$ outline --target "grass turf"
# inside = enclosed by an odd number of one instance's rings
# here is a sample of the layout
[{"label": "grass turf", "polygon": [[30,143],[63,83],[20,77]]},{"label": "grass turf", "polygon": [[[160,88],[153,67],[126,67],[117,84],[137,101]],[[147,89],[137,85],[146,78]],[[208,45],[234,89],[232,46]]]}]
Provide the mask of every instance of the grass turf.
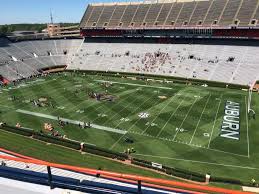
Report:
[{"label": "grass turf", "polygon": [[[122,163],[116,161],[93,155],[87,153],[81,154],[80,152],[62,147],[57,145],[51,144],[47,144],[43,142],[19,135],[0,130],[0,138],[4,141],[0,141],[0,147],[3,147],[8,150],[28,156],[32,156],[35,158],[47,161],[61,164],[65,164],[96,169],[100,169],[110,171],[121,173],[125,173],[129,174],[146,176],[170,180],[179,180],[178,178],[164,175],[162,174],[136,167],[126,165]],[[219,183],[212,183],[209,185],[220,187],[237,190],[241,190],[241,186]]]},{"label": "grass turf", "polygon": [[[49,144],[47,145],[46,143],[34,140],[14,134],[0,130],[0,138],[3,140],[0,142],[0,146],[12,151],[23,154],[24,155],[29,156],[33,155],[35,158],[51,162],[62,164],[66,164],[83,167],[106,170],[110,171],[111,169],[115,172],[122,173],[136,174],[140,174],[144,176],[156,177],[161,178],[168,179],[171,177],[164,175],[160,174],[146,170],[141,169],[141,174],[139,168],[126,165],[118,162],[94,155],[88,154],[82,154],[78,151],[67,149],[57,145]],[[14,147],[13,145],[17,145]]]},{"label": "grass turf", "polygon": [[[70,138],[121,152],[130,147],[134,147],[136,157],[161,163],[169,166],[187,169],[198,172],[231,178],[238,178],[244,181],[249,181],[253,178],[259,179],[257,172],[259,168],[257,147],[258,143],[257,138],[258,134],[257,129],[259,124],[254,120],[248,120],[246,113],[247,92],[229,89],[195,86],[189,86],[171,83],[146,82],[119,78],[95,76],[85,76],[79,75],[75,76],[62,74],[52,76],[36,82],[29,82],[18,87],[1,90],[0,103],[1,109],[0,120],[14,125],[18,122],[25,127],[41,130],[45,122],[52,123],[56,130]],[[228,99],[240,103],[240,140],[232,140],[220,137],[220,128],[223,119],[225,103]],[[82,129],[75,125],[71,125],[61,128],[56,121],[46,118],[27,115],[15,111],[19,109],[67,118],[78,121],[91,122],[98,125],[127,131],[126,135],[93,128]],[[89,91],[102,92],[106,91],[116,97],[115,102],[99,101],[89,98]],[[27,101],[40,98],[46,96],[55,107],[37,107]],[[259,95],[253,94],[252,108],[259,113]],[[101,84],[103,80],[115,82],[110,87],[106,88]],[[125,142],[125,138],[133,139],[134,143],[130,144]],[[18,100],[9,100],[14,95]],[[140,114],[148,117],[140,119]],[[166,99],[158,98],[165,95]]]}]

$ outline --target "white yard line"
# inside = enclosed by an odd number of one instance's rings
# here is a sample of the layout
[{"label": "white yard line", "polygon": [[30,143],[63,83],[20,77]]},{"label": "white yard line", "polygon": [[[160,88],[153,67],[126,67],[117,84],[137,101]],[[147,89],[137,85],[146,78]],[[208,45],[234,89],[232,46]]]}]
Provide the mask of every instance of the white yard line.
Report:
[{"label": "white yard line", "polygon": [[[78,104],[74,106],[73,106],[70,108],[66,109],[66,113],[67,111],[68,109],[71,113],[74,110],[76,110],[78,106],[79,106],[84,103],[86,102],[82,102]],[[56,101],[60,102],[58,103],[61,104],[65,102],[66,101],[62,100],[66,98],[61,95],[58,96],[60,97],[56,97],[55,100]],[[67,83],[68,84],[70,83],[68,82],[64,85],[59,86],[61,87],[57,87],[53,88],[54,91],[53,92],[49,92],[47,93],[48,95],[52,94],[56,92],[56,89],[67,87]],[[57,109],[53,111],[52,114],[57,112],[59,110]],[[53,80],[49,80],[45,82],[44,83],[45,83],[49,81],[55,81],[57,80],[51,79]],[[88,107],[92,105],[93,104],[94,104],[94,102],[90,104]],[[70,114],[70,116],[73,115],[73,117],[76,113],[72,114]],[[95,86],[92,88],[96,88],[99,86]],[[33,95],[33,92],[30,91],[31,94],[32,93]],[[26,94],[29,94],[29,91],[28,93]],[[43,83],[39,83],[42,84],[43,84]],[[33,86],[32,84],[31,86]],[[31,97],[30,95],[29,97]]]},{"label": "white yard line", "polygon": [[249,158],[248,157],[247,155],[243,155],[230,152],[224,151],[217,149],[209,148],[205,148],[212,151],[216,151],[219,152],[233,155],[243,157]]},{"label": "white yard line", "polygon": [[120,143],[120,141],[125,135],[125,134],[121,136],[109,149],[111,150],[116,146],[119,141]]},{"label": "white yard line", "polygon": [[221,103],[222,99],[221,101],[222,98],[222,94],[221,97],[221,98],[220,98],[217,110],[215,117],[214,122],[210,136],[209,142],[207,148],[211,147],[210,146],[210,145],[212,138],[215,126],[217,119],[218,114]]},{"label": "white yard line", "polygon": [[[76,105],[71,106],[71,108],[67,108],[65,109],[67,113],[69,110],[70,112],[75,111],[77,111],[75,110],[79,108],[77,107],[79,107],[84,103],[86,102],[84,101],[81,102]],[[58,99],[59,104],[63,104],[64,102],[64,105],[66,100],[67,102],[67,100],[66,97],[65,97],[61,95],[59,95],[60,97],[56,98],[55,99],[56,102],[58,98],[59,99],[60,99],[59,101]],[[71,112],[70,117],[71,117],[75,115],[76,115],[76,113],[72,114]],[[97,86],[95,86],[92,88],[90,89],[95,89],[99,87]],[[51,113],[55,113],[60,109],[56,109],[56,110]],[[93,102],[89,105],[88,106],[88,107],[92,105],[92,103],[93,105],[95,101]],[[64,85],[60,86],[62,87],[57,87],[59,88],[64,87]],[[60,100],[62,99],[60,98],[65,99],[65,101],[62,101],[64,100]],[[56,90],[55,92],[57,92]]]},{"label": "white yard line", "polygon": [[14,110],[15,108],[3,105],[0,104],[0,107],[7,108],[7,109]]},{"label": "white yard line", "polygon": [[[33,91],[32,93],[32,90],[28,90],[28,91],[22,93],[29,96],[27,97],[29,98],[35,95]],[[56,90],[55,90],[51,92],[48,92],[48,95],[52,94],[56,92]],[[24,106],[24,103],[19,103],[19,107],[20,105],[23,106]],[[63,85],[59,87],[54,88],[57,89],[65,86],[63,86]],[[57,98],[55,98],[55,100],[62,101],[57,99],[60,99],[60,97]],[[15,109],[16,108],[8,107],[11,109]],[[42,84],[44,84],[42,82],[36,85]],[[4,103],[5,102],[0,102],[0,103]],[[50,80],[48,81],[52,81],[54,80]],[[29,86],[33,86],[35,85],[31,85]],[[45,81],[44,83],[46,83]],[[54,112],[56,112],[55,110]]]},{"label": "white yard line", "polygon": [[212,162],[208,162],[202,161],[192,160],[177,158],[171,157],[157,156],[153,155],[139,154],[134,154],[132,155],[137,155],[142,156],[158,158],[163,159],[167,159],[180,161],[196,163],[203,164],[207,164],[211,165],[220,166],[230,167],[243,169],[254,170],[259,170],[259,168],[244,166],[235,165],[219,163]]},{"label": "white yard line", "polygon": [[39,85],[45,84],[49,82],[55,81],[57,80],[51,79],[52,80],[48,80],[46,81],[45,79],[41,81],[34,81],[36,80],[30,81],[28,81],[24,83],[21,83],[26,85],[22,86],[19,85],[22,85],[20,84],[16,86],[11,87],[11,89],[9,89],[9,91],[19,89],[31,87]]},{"label": "white yard line", "polygon": [[[73,108],[71,108],[67,110],[72,110],[70,111],[75,110],[76,110],[76,108],[80,106],[83,102],[78,104],[77,105],[72,107]],[[57,99],[55,100],[60,99],[58,100],[62,102],[61,98],[63,98],[65,97],[62,97],[58,98],[54,98]],[[28,93],[32,94],[33,92],[30,91],[26,94],[30,94]],[[7,108],[11,109],[15,109],[16,108],[6,107]],[[40,84],[46,83],[47,81],[43,82],[44,83],[41,82]],[[57,110],[53,112],[54,113],[58,112],[57,111]],[[94,102],[90,104],[90,107],[93,103],[94,104]],[[61,87],[57,87],[59,88],[63,87],[63,84]],[[96,86],[93,88],[98,88]],[[102,104],[99,108],[103,106]],[[47,80],[50,81],[54,81],[52,80]],[[33,85],[29,85],[27,86],[31,86]],[[82,120],[81,117],[80,120]],[[121,90],[116,90],[119,91]],[[53,93],[55,92],[50,92]],[[84,118],[83,116],[82,118]]]},{"label": "white yard line", "polygon": [[[95,104],[96,100],[93,101],[93,102],[86,106],[88,107],[84,108],[86,110],[91,107],[97,105]],[[101,104],[101,105],[94,109],[94,111],[98,110],[98,109],[103,107],[104,105],[105,104]],[[119,89],[115,89],[117,90],[113,93],[121,92],[124,90]],[[84,119],[87,118],[87,115],[83,116],[79,119],[82,120]],[[97,116],[96,119],[95,118],[92,122],[98,118]],[[127,98],[131,96],[129,94],[129,96]],[[105,111],[107,112],[110,110]],[[91,110],[90,114],[92,112]],[[73,117],[75,115],[74,113]],[[82,103],[84,103],[83,101]]]},{"label": "white yard line", "polygon": [[246,96],[245,95],[245,99],[246,113],[246,119],[247,133],[247,142],[248,156],[249,159],[250,155],[250,148],[249,137],[249,133],[248,120],[248,116],[247,103],[246,99],[247,100]]},{"label": "white yard line", "polygon": [[[133,112],[134,112],[139,109],[139,107],[141,107],[143,104],[151,99],[156,95],[158,95],[156,94],[154,95],[153,95],[142,103],[138,108],[137,106],[136,110],[135,108]],[[140,117],[133,123],[135,124],[132,124],[130,128],[129,127],[128,132],[131,131],[132,128],[134,127],[136,123],[140,121],[142,118]],[[147,112],[154,107],[152,106],[150,107],[145,111]]]},{"label": "white yard line", "polygon": [[[107,122],[112,120],[116,115],[119,115],[119,113],[126,109],[130,106],[133,104],[131,103],[133,103],[137,100],[138,100],[136,97],[135,99],[122,108],[121,110],[117,112],[111,117],[102,124],[108,123]],[[131,92],[128,96],[128,97],[126,97],[123,101],[129,98],[130,97],[132,97],[130,94],[132,94]],[[105,113],[109,112],[111,110],[107,110]]]},{"label": "white yard line", "polygon": [[205,146],[197,145],[193,144],[189,144],[185,142],[173,140],[171,139],[161,137],[157,137],[147,134],[142,134],[138,132],[129,131],[131,132],[128,132],[134,134],[147,137],[157,139],[159,140],[172,142],[185,145],[192,147],[194,147],[207,150],[218,152],[230,155],[234,155],[236,156],[248,158],[247,155],[243,155],[230,152],[223,151],[221,150],[208,148]]},{"label": "white yard line", "polygon": [[[15,111],[19,113],[35,116],[38,117],[40,117],[58,121],[58,117],[41,113],[33,112],[19,109]],[[91,128],[92,126],[93,128],[102,130],[121,134],[126,134],[127,132],[128,131],[112,128],[107,127],[94,124],[91,124]],[[84,122],[68,119],[64,118],[60,118],[60,120],[71,123],[72,124],[79,125],[77,124],[83,125],[84,123]]]},{"label": "white yard line", "polygon": [[185,100],[183,99],[172,114],[170,116],[166,123],[164,125],[159,132],[156,137],[159,137],[162,132],[167,125],[171,119],[175,114],[183,102]]},{"label": "white yard line", "polygon": [[99,80],[95,80],[93,81],[100,82],[106,82],[118,84],[124,85],[137,86],[145,87],[154,88],[162,89],[173,90],[173,88],[167,87],[161,87],[157,86],[145,85],[139,84],[129,83],[117,82],[113,81]]},{"label": "white yard line", "polygon": [[[173,100],[176,96],[175,94],[172,98],[171,96],[171,98],[167,104],[161,109],[160,110],[156,116],[151,122],[152,123],[156,120],[161,113]],[[142,133],[143,134],[146,132],[149,127],[148,125]]]},{"label": "white yard line", "polygon": [[[121,136],[110,148],[111,149],[113,149],[117,144],[125,135],[125,134]],[[135,109],[134,109],[133,113],[134,112],[139,109],[139,107],[143,106],[142,105],[153,97],[154,97],[153,94],[152,96],[143,102],[140,106]],[[138,118],[140,119],[136,119],[138,120],[132,124],[130,128],[129,128],[127,132],[130,132],[132,128],[141,118]],[[120,120],[119,124],[116,125],[116,129],[120,124],[121,122]],[[148,109],[149,111],[152,107],[152,106]]]},{"label": "white yard line", "polygon": [[211,96],[211,94],[210,94],[207,100],[205,105],[201,114],[198,122],[195,129],[193,134],[189,143],[190,145],[192,142],[194,137],[200,123],[202,117],[206,108],[208,103]]},{"label": "white yard line", "polygon": [[[108,114],[106,113],[111,112],[112,107],[115,107],[123,103],[128,99],[132,97],[133,93],[134,95],[136,91],[132,91],[132,92],[124,94],[125,95],[127,95],[127,97],[115,104],[111,105],[107,111],[103,112],[103,114]],[[131,106],[131,103],[135,102],[137,98],[135,98],[133,102],[128,103],[127,106],[123,107],[120,111],[115,113],[112,117],[108,117],[110,118],[103,123],[103,124],[107,123],[109,121],[113,119],[111,118],[114,118],[117,114],[123,110],[125,110],[130,104]],[[91,121],[93,122],[99,118],[97,117],[93,120]],[[101,107],[99,107],[95,109],[95,111],[99,109]],[[102,104],[101,108],[103,106]],[[130,91],[132,90],[127,90]]]},{"label": "white yard line", "polygon": [[[196,103],[197,99],[197,97],[194,102],[192,104],[186,115],[184,119],[179,127],[180,130],[181,128],[182,126],[189,114],[192,109],[193,105]],[[179,130],[177,130],[174,136],[173,141],[175,141],[175,139],[179,131]]]},{"label": "white yard line", "polygon": [[[29,90],[25,92],[24,90],[23,93],[24,95],[28,95],[28,98],[32,97],[33,95],[34,97],[34,92],[31,91],[33,90]],[[52,91],[54,92],[50,92],[47,94],[51,94],[57,91]],[[19,103],[19,107],[21,104],[21,106],[25,104],[23,103]],[[0,103],[3,103],[4,105],[5,102],[0,101]],[[12,109],[16,109],[11,107],[11,106],[8,108]],[[54,99],[58,99],[60,98],[56,98]],[[39,83],[42,84],[44,83]],[[58,88],[60,88],[59,86]]]}]

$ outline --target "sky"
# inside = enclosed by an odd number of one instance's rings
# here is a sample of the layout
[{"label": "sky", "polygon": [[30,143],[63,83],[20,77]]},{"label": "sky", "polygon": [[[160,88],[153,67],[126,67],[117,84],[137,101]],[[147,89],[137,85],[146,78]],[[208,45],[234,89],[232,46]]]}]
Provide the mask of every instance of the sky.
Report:
[{"label": "sky", "polygon": [[[85,11],[88,4],[89,3],[115,2],[126,1],[131,1],[129,0],[113,0],[115,1],[109,0],[0,0],[0,25],[5,24],[28,23],[50,23],[50,10],[52,10],[54,21],[56,23],[64,22],[68,22],[79,23]],[[140,1],[136,0],[134,1]]]},{"label": "sky", "polygon": [[74,22],[79,23],[83,15],[88,3],[98,2],[99,0],[95,1],[83,0],[0,0],[0,25],[4,24],[29,23],[50,23],[50,9],[53,13],[54,22]]}]

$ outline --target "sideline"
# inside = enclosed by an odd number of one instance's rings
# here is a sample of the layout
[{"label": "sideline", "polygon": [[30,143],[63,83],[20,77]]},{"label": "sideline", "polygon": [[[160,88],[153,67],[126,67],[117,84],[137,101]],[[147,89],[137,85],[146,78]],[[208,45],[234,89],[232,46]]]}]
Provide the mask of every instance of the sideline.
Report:
[{"label": "sideline", "polygon": [[258,170],[259,172],[259,168],[253,167],[243,166],[227,164],[211,162],[200,161],[194,160],[190,160],[181,158],[177,158],[169,157],[159,156],[143,154],[132,154],[138,156],[143,156],[156,158],[165,159],[181,161],[195,163],[203,164],[207,164],[217,166],[231,167],[236,168],[252,170]]},{"label": "sideline", "polygon": [[[35,116],[38,117],[40,117],[58,121],[58,117],[41,113],[33,112],[19,109],[15,111],[19,113]],[[116,133],[123,134],[123,135],[127,133],[127,131],[113,128],[111,128],[99,125],[93,124],[91,124],[92,129],[93,128],[102,130]],[[60,118],[60,120],[73,124],[78,125],[78,124],[83,125],[84,123],[84,122],[68,119],[64,118]]]}]

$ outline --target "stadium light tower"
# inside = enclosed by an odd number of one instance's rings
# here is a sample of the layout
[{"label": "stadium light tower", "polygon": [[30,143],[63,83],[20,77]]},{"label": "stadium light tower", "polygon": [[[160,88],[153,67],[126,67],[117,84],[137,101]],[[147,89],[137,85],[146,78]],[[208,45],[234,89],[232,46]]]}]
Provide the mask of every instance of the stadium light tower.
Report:
[{"label": "stadium light tower", "polygon": [[53,21],[53,19],[52,10],[50,8],[50,14],[51,24],[55,23]]}]

